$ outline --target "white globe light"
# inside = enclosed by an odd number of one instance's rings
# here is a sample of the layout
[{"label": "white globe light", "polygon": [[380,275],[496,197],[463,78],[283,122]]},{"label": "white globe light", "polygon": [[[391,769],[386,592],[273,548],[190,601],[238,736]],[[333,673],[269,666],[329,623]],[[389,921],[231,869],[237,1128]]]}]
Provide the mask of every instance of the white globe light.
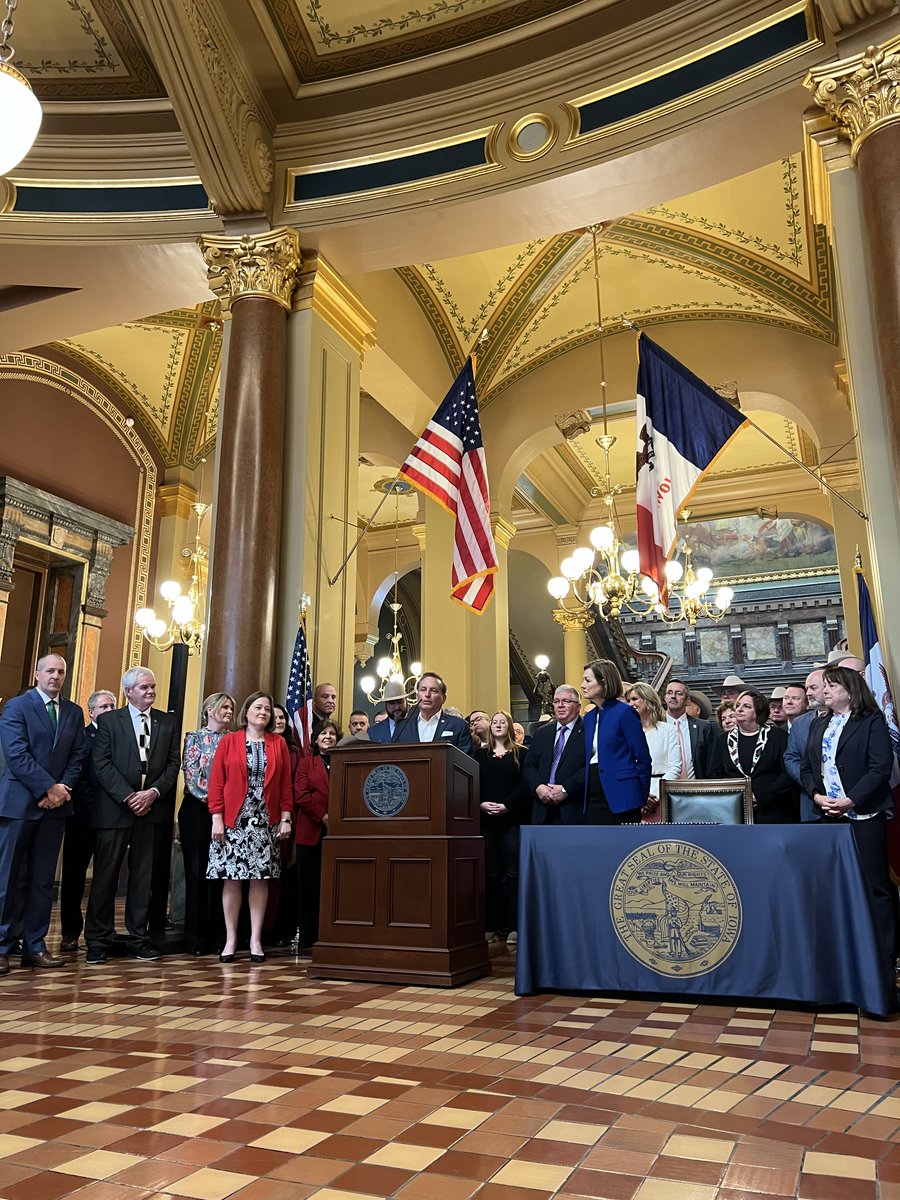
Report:
[{"label": "white globe light", "polygon": [[549,665],[549,657],[544,654],[539,654],[535,656],[534,661],[539,670],[546,670]]},{"label": "white globe light", "polygon": [[562,600],[569,592],[569,584],[568,580],[561,576],[553,577],[548,581],[547,588],[551,596],[557,600]]},{"label": "white globe light", "polygon": [[588,547],[577,547],[570,558],[577,564],[582,572],[586,571],[593,565],[594,553],[592,549]]},{"label": "white globe light", "polygon": [[627,576],[638,571],[640,564],[640,559],[639,552],[635,549],[629,549],[622,554],[620,560],[622,568]]},{"label": "white globe light", "polygon": [[142,607],[135,614],[135,623],[142,629],[146,628],[157,618],[154,609],[147,607]]},{"label": "white globe light", "polygon": [[398,683],[403,684],[403,676],[401,672],[392,672],[389,677],[390,682]]},{"label": "white globe light", "polygon": [[685,595],[690,599],[699,599],[703,592],[703,587],[701,583],[695,579],[695,580],[685,586]]},{"label": "white globe light", "polygon": [[184,625],[190,623],[194,617],[195,607],[192,601],[186,596],[179,596],[174,601],[172,607],[172,618],[177,624]]},{"label": "white globe light", "polygon": [[671,583],[676,583],[682,578],[684,571],[682,564],[678,560],[674,559],[665,563],[665,571],[666,579]]},{"label": "white globe light", "polygon": [[589,536],[592,545],[599,550],[607,550],[611,548],[615,541],[615,534],[612,528],[601,525],[592,530]]},{"label": "white globe light", "polygon": [[6,175],[24,159],[33,145],[41,124],[42,114],[41,107],[27,79],[8,62],[1,62],[0,67],[0,110],[3,114],[3,133],[0,142],[0,176]]},{"label": "white globe light", "polygon": [[147,627],[147,631],[150,636],[158,639],[164,637],[168,629],[166,622],[160,618],[156,618]]},{"label": "white globe light", "polygon": [[563,560],[560,566],[561,574],[566,578],[571,581],[578,579],[582,572],[573,555]]},{"label": "white globe light", "polygon": [[709,586],[713,578],[713,573],[712,569],[706,566],[696,569],[696,579],[703,584],[704,589]]},{"label": "white globe light", "polygon": [[391,674],[392,664],[390,657],[383,657],[376,663],[376,671],[381,678],[386,678]]},{"label": "white globe light", "polygon": [[159,588],[160,594],[167,602],[171,602],[181,595],[181,586],[177,581],[171,580],[167,580],[162,583]]},{"label": "white globe light", "polygon": [[410,674],[417,678],[421,675],[423,669],[422,662],[416,661],[410,664]]},{"label": "white globe light", "polygon": [[641,584],[642,590],[647,596],[654,600],[658,598],[659,592],[658,586],[654,580],[648,576],[643,576]]},{"label": "white globe light", "polygon": [[360,678],[360,686],[364,693],[368,693],[372,692],[375,686],[375,679],[371,675],[367,675]]},{"label": "white globe light", "polygon": [[596,605],[601,606],[605,603],[607,598],[602,581],[594,581],[590,586],[588,590],[589,597],[592,603]]},{"label": "white globe light", "polygon": [[715,600],[715,606],[721,611],[726,610],[730,605],[734,597],[734,593],[732,589],[728,587],[722,587],[717,592]]}]

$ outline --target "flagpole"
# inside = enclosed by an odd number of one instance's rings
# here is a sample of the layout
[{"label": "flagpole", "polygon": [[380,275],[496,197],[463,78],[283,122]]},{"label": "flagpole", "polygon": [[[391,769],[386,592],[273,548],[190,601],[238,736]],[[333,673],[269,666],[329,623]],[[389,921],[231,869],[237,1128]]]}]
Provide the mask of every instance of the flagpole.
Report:
[{"label": "flagpole", "polygon": [[362,529],[353,545],[346,555],[334,576],[328,579],[328,585],[332,587],[341,575],[383,506],[389,495],[393,494],[393,487],[399,481],[400,475],[399,470],[391,483],[390,487],[385,489],[380,501]]},{"label": "flagpole", "polygon": [[835,496],[858,516],[862,519],[868,521],[870,516],[854,505],[819,475],[805,464],[796,456],[750,418],[746,417],[747,423],[776,447],[831,494]]}]

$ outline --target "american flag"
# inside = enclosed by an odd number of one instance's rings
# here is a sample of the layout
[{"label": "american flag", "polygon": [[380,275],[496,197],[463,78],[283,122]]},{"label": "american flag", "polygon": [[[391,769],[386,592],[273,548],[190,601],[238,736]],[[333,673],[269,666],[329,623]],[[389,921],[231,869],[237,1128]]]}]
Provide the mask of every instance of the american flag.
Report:
[{"label": "american flag", "polygon": [[454,551],[451,578],[451,597],[477,613],[483,612],[494,593],[494,573],[499,569],[490,524],[490,503],[486,466],[477,405],[473,365],[470,357],[447,395],[399,471],[401,476],[440,504],[455,517]]},{"label": "american flag", "polygon": [[285,707],[290,715],[300,754],[309,754],[311,749],[312,703],[313,695],[309,659],[304,620],[301,618],[294,646],[285,701]]}]

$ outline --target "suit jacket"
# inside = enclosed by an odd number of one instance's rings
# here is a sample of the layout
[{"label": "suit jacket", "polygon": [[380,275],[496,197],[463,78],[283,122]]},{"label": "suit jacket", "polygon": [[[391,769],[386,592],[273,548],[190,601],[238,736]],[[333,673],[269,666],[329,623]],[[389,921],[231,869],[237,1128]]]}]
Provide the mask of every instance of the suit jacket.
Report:
[{"label": "suit jacket", "polygon": [[[769,729],[767,742],[750,774],[753,794],[756,802],[754,817],[755,823],[796,823],[799,819],[798,791],[784,767],[784,756],[788,739],[787,731],[783,727],[773,726]],[[730,757],[726,734],[717,740],[712,765],[713,777],[732,778],[743,778],[743,774]]]},{"label": "suit jacket", "polygon": [[[391,721],[389,717],[385,720],[371,725],[368,731],[370,741],[381,744],[389,744],[392,740]],[[396,724],[402,724],[403,718]]]},{"label": "suit jacket", "polygon": [[0,719],[0,736],[5,764],[0,783],[0,816],[22,820],[37,820],[44,816],[64,818],[72,813],[72,802],[51,810],[38,808],[38,802],[55,783],[62,783],[71,788],[77,783],[84,758],[84,716],[79,706],[60,697],[55,736],[44,702],[35,688],[7,701]]},{"label": "suit jacket", "polygon": [[717,735],[712,722],[699,718],[688,717],[687,718],[690,735],[691,754],[695,778],[702,779],[714,777],[711,768],[711,762],[714,749],[717,739]]},{"label": "suit jacket", "polygon": [[[582,821],[583,795],[585,780],[583,722],[579,715],[568,736],[556,773],[556,781],[568,794],[559,807],[560,819],[563,824],[578,824]],[[523,765],[522,778],[534,798],[532,809],[532,824],[541,824],[545,822],[550,806],[543,804],[535,795],[538,785],[548,783],[559,723],[554,719],[544,723],[534,734]]]},{"label": "suit jacket", "polygon": [[294,791],[297,803],[295,826],[295,842],[300,845],[316,846],[322,837],[324,825],[324,817],[328,810],[330,776],[321,756],[317,754],[299,759],[294,779]]},{"label": "suit jacket", "polygon": [[147,773],[143,788],[157,788],[160,794],[144,817],[139,818],[127,807],[126,798],[141,788],[141,767],[137,741],[129,708],[125,707],[99,715],[92,757],[92,767],[97,783],[92,821],[95,828],[129,828],[139,819],[155,824],[172,824],[174,817],[175,787],[180,767],[180,755],[174,715],[154,708],[149,709],[151,732]]},{"label": "suit jacket", "polygon": [[[211,814],[223,813],[226,827],[233,828],[248,792],[246,732],[242,729],[225,735],[219,743],[211,766],[207,802]],[[282,813],[293,813],[290,752],[286,741],[280,734],[264,733],[266,762],[263,789],[270,825],[277,825]]]},{"label": "suit jacket", "polygon": [[593,753],[595,731],[597,730],[597,752],[600,781],[611,812],[624,812],[642,807],[648,798],[652,770],[651,757],[640,719],[631,706],[616,698],[604,701],[600,709],[592,707],[584,717],[585,779],[583,804],[587,805],[588,785],[588,771]]},{"label": "suit jacket", "polygon": [[[462,718],[450,715],[442,710],[435,733],[433,741],[456,745],[459,749],[468,754],[472,752],[471,736],[467,722]],[[419,709],[417,705],[410,708],[406,718],[398,723],[392,740],[396,743],[419,743],[418,722]]]},{"label": "suit jacket", "polygon": [[[885,720],[880,712],[871,712],[857,718],[851,717],[843,728],[837,746],[835,761],[847,796],[853,801],[855,810],[864,815],[893,811],[893,803],[890,787],[894,756]],[[824,792],[822,765],[822,742],[829,723],[826,718],[811,725],[805,750],[801,773],[802,786],[809,796]]]},{"label": "suit jacket", "polygon": [[[789,729],[787,747],[784,754],[784,767],[789,776],[797,785],[801,785],[801,771],[804,753],[811,725],[821,714],[818,709],[812,709],[797,717],[791,724]],[[804,790],[800,793],[800,822],[813,822],[821,820],[821,811],[813,802],[811,798]]]}]

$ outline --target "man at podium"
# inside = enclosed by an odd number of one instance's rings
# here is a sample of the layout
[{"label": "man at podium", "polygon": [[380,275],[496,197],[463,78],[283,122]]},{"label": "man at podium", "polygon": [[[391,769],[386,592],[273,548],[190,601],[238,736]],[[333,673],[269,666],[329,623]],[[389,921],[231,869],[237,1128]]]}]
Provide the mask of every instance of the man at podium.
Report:
[{"label": "man at podium", "polygon": [[396,743],[437,742],[453,744],[467,754],[471,753],[472,746],[469,728],[465,720],[445,713],[442,709],[446,699],[446,683],[438,674],[427,672],[420,677],[416,691],[416,703],[410,710],[405,719],[398,723],[392,740]]}]

